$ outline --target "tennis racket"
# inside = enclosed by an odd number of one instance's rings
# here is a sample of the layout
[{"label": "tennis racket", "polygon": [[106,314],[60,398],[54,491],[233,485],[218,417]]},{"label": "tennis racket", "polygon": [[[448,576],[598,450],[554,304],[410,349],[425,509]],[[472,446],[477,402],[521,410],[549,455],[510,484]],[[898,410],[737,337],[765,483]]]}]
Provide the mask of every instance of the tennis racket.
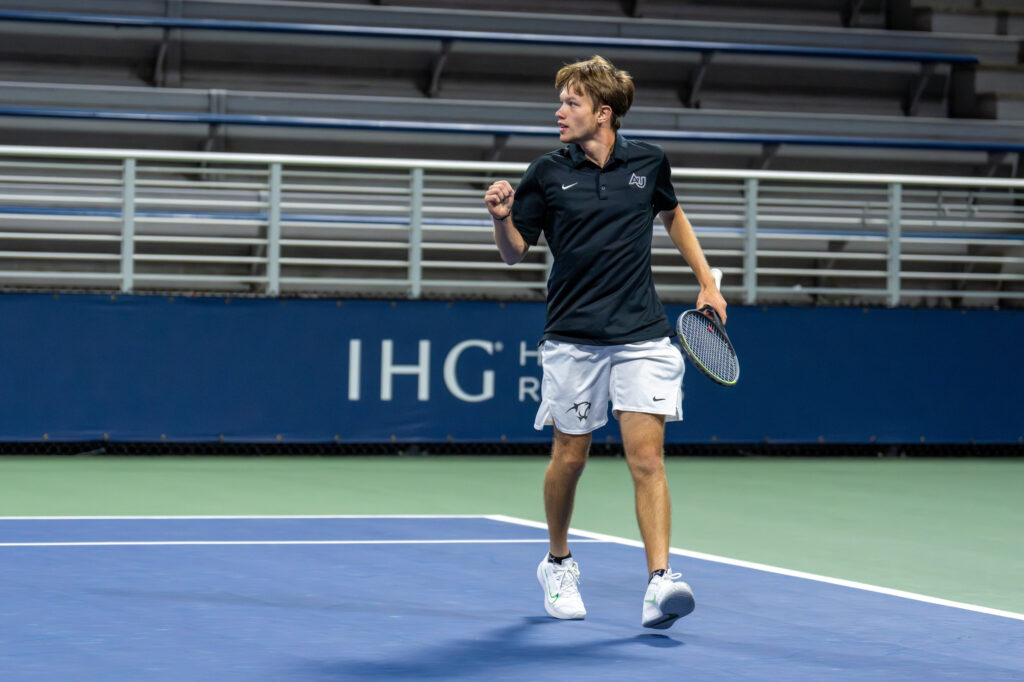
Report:
[{"label": "tennis racket", "polygon": [[[713,381],[724,386],[734,386],[739,378],[739,366],[736,352],[717,314],[711,306],[705,306],[701,309],[687,310],[679,316],[676,326],[677,334],[684,352],[695,367]],[[717,286],[721,285],[722,271],[716,268],[711,271]]]}]

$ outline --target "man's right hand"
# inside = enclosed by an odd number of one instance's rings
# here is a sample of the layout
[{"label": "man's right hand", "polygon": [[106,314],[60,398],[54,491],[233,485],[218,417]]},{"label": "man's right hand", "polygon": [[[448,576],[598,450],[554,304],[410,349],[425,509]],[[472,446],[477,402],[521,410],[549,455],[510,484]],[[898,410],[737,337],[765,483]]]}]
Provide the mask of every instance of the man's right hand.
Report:
[{"label": "man's right hand", "polygon": [[492,218],[499,220],[503,220],[510,215],[514,197],[514,190],[509,182],[502,180],[493,183],[488,189],[484,198],[486,206]]}]

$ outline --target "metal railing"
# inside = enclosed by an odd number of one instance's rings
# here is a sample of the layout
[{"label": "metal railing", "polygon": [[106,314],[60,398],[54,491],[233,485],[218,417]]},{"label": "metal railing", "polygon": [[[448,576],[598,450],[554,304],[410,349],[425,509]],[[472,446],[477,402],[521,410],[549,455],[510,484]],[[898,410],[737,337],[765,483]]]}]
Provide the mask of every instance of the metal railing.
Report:
[{"label": "metal railing", "polygon": [[[522,263],[510,268],[499,260],[481,199],[485,188],[496,177],[517,183],[525,164],[0,146],[0,286],[7,289],[145,292],[203,292],[220,294],[529,299],[543,298],[550,257],[545,247],[532,249]],[[672,175],[679,200],[696,229],[709,260],[727,273],[723,289],[732,302],[757,303],[899,305],[1020,305],[1024,298],[1024,180],[691,169],[676,169]],[[697,289],[691,272],[662,229],[655,225],[652,260],[658,291],[667,302],[692,301]]]}]

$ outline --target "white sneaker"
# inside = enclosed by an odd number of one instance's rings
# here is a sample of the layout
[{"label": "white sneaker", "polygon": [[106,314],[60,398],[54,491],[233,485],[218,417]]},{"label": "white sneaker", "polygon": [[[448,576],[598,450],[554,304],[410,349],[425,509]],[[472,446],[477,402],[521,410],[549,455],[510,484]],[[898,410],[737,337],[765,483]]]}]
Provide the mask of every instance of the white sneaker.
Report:
[{"label": "white sneaker", "polygon": [[666,629],[672,626],[676,620],[692,612],[695,606],[695,600],[690,586],[683,581],[673,582],[681,577],[681,573],[671,573],[669,569],[665,574],[656,576],[650,581],[645,595],[642,616],[642,625],[649,628]]},{"label": "white sneaker", "polygon": [[544,589],[544,603],[547,613],[555,618],[564,619],[584,619],[586,612],[577,586],[580,579],[580,573],[578,565],[572,558],[565,558],[560,564],[549,561],[546,555],[539,565],[537,571],[538,579]]}]

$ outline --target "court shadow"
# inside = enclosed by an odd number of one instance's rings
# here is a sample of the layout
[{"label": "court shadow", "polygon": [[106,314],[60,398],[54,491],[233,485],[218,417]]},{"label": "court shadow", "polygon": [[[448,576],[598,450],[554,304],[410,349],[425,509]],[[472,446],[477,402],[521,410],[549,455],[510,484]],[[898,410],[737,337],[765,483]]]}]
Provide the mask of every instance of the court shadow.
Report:
[{"label": "court shadow", "polygon": [[637,635],[634,639],[638,643],[657,648],[673,648],[685,645],[683,642],[663,634],[648,633]]},{"label": "court shadow", "polygon": [[599,664],[603,661],[618,666],[635,658],[638,665],[650,659],[646,647],[673,648],[685,646],[685,642],[663,634],[646,633],[625,637],[604,637],[600,626],[572,631],[568,638],[546,633],[539,638],[539,628],[557,630],[574,626],[551,618],[525,617],[515,624],[480,632],[475,638],[441,641],[435,646],[425,646],[409,650],[403,657],[386,660],[371,660],[340,657],[304,665],[295,677],[332,680],[370,679],[409,680],[461,678],[484,679],[492,677],[498,671],[515,679],[537,679],[543,671],[571,665],[582,659]]}]

